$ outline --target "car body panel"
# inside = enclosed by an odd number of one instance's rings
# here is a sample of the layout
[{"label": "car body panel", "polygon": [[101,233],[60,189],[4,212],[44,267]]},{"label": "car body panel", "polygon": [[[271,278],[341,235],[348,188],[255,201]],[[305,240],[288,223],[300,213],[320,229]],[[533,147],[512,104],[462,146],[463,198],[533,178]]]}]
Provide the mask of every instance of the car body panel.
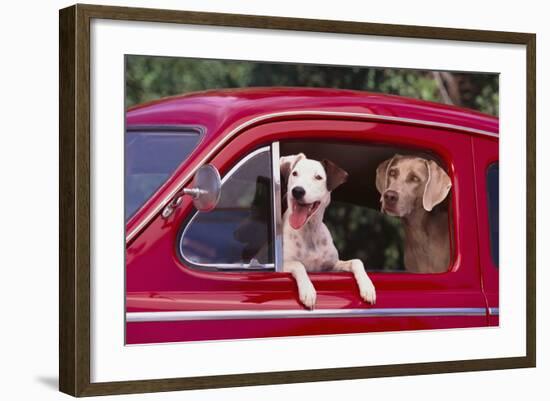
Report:
[{"label": "car body panel", "polygon": [[486,138],[474,138],[474,156],[476,175],[476,190],[478,209],[478,213],[479,249],[480,266],[482,267],[483,287],[490,313],[489,312],[490,326],[499,326],[499,268],[495,264],[492,257],[491,252],[489,218],[489,207],[487,183],[487,171],[489,166],[499,160],[498,149],[498,141]]},{"label": "car body panel", "polygon": [[[460,109],[407,99],[347,91],[298,89],[261,89],[257,90],[214,92],[175,98],[132,109],[127,113],[127,125],[197,125],[205,128],[206,135],[193,153],[127,224],[127,232],[135,232],[127,242],[126,264],[126,310],[128,314],[186,311],[243,311],[304,310],[298,300],[295,282],[289,274],[269,271],[253,272],[221,272],[203,271],[186,266],[177,255],[176,244],[181,225],[193,210],[190,197],[184,197],[182,203],[168,219],[160,217],[160,207],[183,185],[187,185],[194,170],[206,160],[217,167],[223,176],[240,158],[255,149],[273,142],[309,138],[343,141],[393,144],[431,150],[447,163],[453,184],[452,193],[453,233],[456,241],[454,261],[448,272],[439,274],[368,273],[377,288],[378,298],[376,306],[366,305],[359,297],[353,276],[348,273],[315,273],[309,274],[318,292],[317,310],[377,310],[389,312],[399,308],[418,308],[418,315],[363,317],[301,317],[269,319],[225,319],[127,322],[127,344],[261,337],[485,326],[498,324],[498,318],[489,315],[489,305],[498,305],[498,276],[487,270],[478,247],[488,244],[477,240],[484,225],[471,224],[484,211],[477,208],[476,192],[480,191],[479,182],[473,179],[477,166],[472,149],[478,136],[489,154],[498,158],[498,119]],[[488,130],[494,137],[462,132],[460,130],[406,122],[356,118],[348,113],[363,112],[403,118],[418,118],[443,124],[459,124],[473,130]],[[279,112],[292,109],[298,113],[252,123],[228,139],[228,133],[258,115]],[[446,315],[453,308],[472,308],[482,313],[458,315]],[[425,308],[438,308],[438,315],[422,314]],[[300,109],[325,111],[331,113],[299,113]],[[492,285],[489,301],[482,285]]]}]

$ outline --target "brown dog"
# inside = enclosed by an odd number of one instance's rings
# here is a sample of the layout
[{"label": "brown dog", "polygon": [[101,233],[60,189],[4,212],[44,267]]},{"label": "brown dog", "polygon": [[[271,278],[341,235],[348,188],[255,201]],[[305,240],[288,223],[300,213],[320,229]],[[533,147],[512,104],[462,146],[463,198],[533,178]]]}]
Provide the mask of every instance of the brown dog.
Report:
[{"label": "brown dog", "polygon": [[376,187],[381,195],[381,211],[389,215],[400,217],[404,223],[405,237],[404,262],[407,271],[422,273],[434,273],[443,272],[448,269],[450,260],[450,245],[447,212],[436,212],[431,210],[445,199],[452,185],[449,177],[446,172],[433,161],[414,156],[404,156],[397,154],[379,165],[376,172]]}]

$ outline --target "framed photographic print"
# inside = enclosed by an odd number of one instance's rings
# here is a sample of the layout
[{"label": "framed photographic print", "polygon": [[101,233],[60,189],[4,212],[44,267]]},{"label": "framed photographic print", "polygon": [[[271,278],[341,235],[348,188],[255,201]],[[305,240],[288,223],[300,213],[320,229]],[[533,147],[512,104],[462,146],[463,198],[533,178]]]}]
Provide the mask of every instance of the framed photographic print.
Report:
[{"label": "framed photographic print", "polygon": [[60,11],[60,390],[75,396],[145,392],[527,367],[535,367],[535,38],[533,34],[84,5],[76,5]]}]

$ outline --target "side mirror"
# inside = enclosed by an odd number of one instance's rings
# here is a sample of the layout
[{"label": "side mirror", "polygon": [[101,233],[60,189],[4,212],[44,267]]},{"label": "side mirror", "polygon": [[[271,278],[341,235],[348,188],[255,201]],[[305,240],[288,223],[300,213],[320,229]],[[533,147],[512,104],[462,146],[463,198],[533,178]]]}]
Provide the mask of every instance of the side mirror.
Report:
[{"label": "side mirror", "polygon": [[184,193],[193,196],[193,203],[196,209],[203,212],[207,212],[213,210],[219,202],[221,191],[221,179],[218,171],[211,163],[200,167],[197,171],[194,177],[194,188],[184,189]]},{"label": "side mirror", "polygon": [[212,164],[207,164],[200,167],[195,174],[193,184],[193,188],[185,188],[163,209],[162,216],[167,219],[181,203],[183,195],[190,195],[193,199],[193,204],[197,210],[204,212],[212,211],[215,208],[219,201],[221,193],[221,179],[218,171]]}]

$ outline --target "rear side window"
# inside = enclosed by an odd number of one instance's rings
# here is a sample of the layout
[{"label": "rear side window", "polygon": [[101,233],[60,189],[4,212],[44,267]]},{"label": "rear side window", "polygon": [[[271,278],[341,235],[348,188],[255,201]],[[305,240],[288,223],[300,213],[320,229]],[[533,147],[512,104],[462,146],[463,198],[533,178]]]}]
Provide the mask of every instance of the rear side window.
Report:
[{"label": "rear side window", "polygon": [[498,163],[493,163],[488,167],[487,174],[488,205],[489,215],[490,242],[491,246],[491,253],[494,264],[498,267],[499,265],[499,167]]},{"label": "rear side window", "polygon": [[176,169],[191,153],[199,142],[201,132],[197,129],[164,129],[160,130],[128,129],[125,136],[125,219],[128,220],[167,179]]}]

